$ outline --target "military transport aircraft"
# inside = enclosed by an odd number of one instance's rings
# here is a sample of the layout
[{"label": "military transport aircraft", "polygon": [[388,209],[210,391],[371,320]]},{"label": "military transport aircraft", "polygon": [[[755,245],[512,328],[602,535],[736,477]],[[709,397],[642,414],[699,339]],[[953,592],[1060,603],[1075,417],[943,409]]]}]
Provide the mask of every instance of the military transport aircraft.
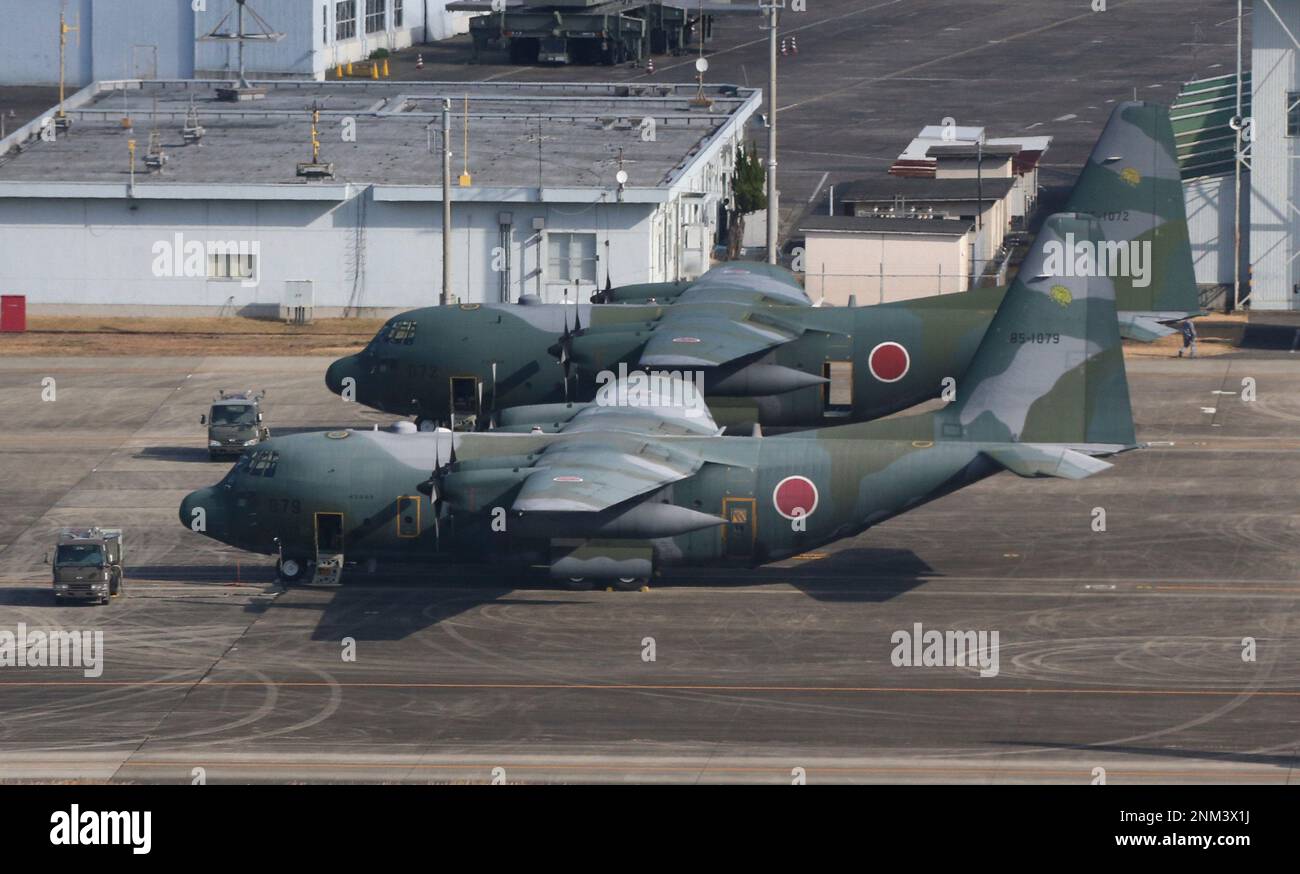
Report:
[{"label": "military transport aircraft", "polygon": [[1083,478],[1112,466],[1099,458],[1136,447],[1111,278],[1052,274],[1050,252],[1068,240],[1102,243],[1102,227],[1092,215],[1058,214],[1047,220],[957,387],[956,401],[937,411],[774,436],[724,436],[699,402],[666,403],[661,393],[638,402],[614,390],[595,402],[512,410],[498,432],[419,432],[403,421],[406,433],[342,430],[277,437],[246,454],[219,484],[190,493],[179,508],[185,526],[242,549],[277,556],[282,579],[336,579],[344,561],[499,559],[547,564],[556,579],[640,584],[659,566],[769,562],[843,538],[1005,469],[1024,477]]},{"label": "military transport aircraft", "polygon": [[[621,305],[469,304],[413,310],[388,321],[362,353],[333,362],[325,378],[330,389],[350,400],[398,415],[414,415],[419,426],[485,427],[496,412],[517,405],[592,400],[600,377],[628,368],[679,371],[701,378],[715,420],[729,426],[752,423],[803,427],[874,419],[941,395],[946,379],[960,381],[1006,289],[1001,287],[865,307],[815,308],[790,272],[778,267],[737,262],[716,267],[694,282],[643,285],[612,290]],[[1172,331],[1169,323],[1199,313],[1174,137],[1167,109],[1152,103],[1127,102],[1115,108],[1070,197],[1068,209],[1097,215],[1108,242],[1095,253],[1113,270],[1123,335],[1148,340]],[[1064,269],[1075,267],[1072,253]]]}]

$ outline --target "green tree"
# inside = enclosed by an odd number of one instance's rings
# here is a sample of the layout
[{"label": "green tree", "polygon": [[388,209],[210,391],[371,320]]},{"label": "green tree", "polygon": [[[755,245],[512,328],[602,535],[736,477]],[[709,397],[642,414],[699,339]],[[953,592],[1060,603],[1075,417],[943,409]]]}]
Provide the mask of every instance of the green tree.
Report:
[{"label": "green tree", "polygon": [[752,144],[747,148],[742,144],[737,145],[732,189],[733,199],[732,216],[728,244],[728,259],[733,260],[738,257],[744,234],[745,215],[767,207],[765,168]]}]

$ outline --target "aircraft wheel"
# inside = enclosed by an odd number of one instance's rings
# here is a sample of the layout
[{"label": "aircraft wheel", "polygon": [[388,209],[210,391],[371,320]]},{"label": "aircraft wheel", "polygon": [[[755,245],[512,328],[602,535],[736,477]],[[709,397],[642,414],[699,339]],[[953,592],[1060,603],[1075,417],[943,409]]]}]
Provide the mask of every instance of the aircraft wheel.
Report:
[{"label": "aircraft wheel", "polygon": [[586,591],[593,589],[593,584],[589,579],[578,577],[574,577],[563,581],[566,588],[576,591]]},{"label": "aircraft wheel", "polygon": [[435,420],[424,417],[418,417],[414,420],[418,431],[425,432],[431,432],[437,429],[437,423]]},{"label": "aircraft wheel", "polygon": [[615,583],[615,587],[620,591],[638,591],[649,584],[648,578],[618,578]]},{"label": "aircraft wheel", "polygon": [[280,581],[286,583],[295,583],[304,579],[307,575],[309,564],[308,560],[289,557],[283,557],[277,561],[277,576]]}]

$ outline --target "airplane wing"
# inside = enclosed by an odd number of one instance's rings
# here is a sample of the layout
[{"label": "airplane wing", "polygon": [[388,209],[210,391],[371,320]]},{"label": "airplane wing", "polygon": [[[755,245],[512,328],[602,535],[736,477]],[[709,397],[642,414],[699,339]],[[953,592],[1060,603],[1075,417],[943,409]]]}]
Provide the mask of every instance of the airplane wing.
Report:
[{"label": "airplane wing", "polygon": [[677,303],[708,303],[730,301],[746,303],[767,302],[788,305],[811,306],[812,302],[791,272],[781,267],[758,262],[738,261],[725,263],[711,269],[696,280],[677,298]]},{"label": "airplane wing", "polygon": [[537,471],[526,479],[511,508],[523,512],[599,512],[692,476],[705,463],[701,457],[649,439],[626,435],[601,434],[599,439],[581,439],[553,443],[544,450],[534,465]]},{"label": "airplane wing", "polygon": [[678,305],[667,311],[657,324],[640,357],[640,366],[656,368],[705,368],[717,366],[758,354],[793,340],[803,333],[800,329],[764,315],[750,307],[726,307],[708,308]]},{"label": "airplane wing", "polygon": [[693,475],[705,463],[702,457],[688,449],[659,442],[654,438],[661,435],[715,435],[719,433],[700,394],[679,377],[636,378],[605,384],[590,403],[520,407],[504,412],[503,431],[525,431],[538,427],[565,437],[549,444],[540,453],[512,505],[517,512],[600,512]]},{"label": "airplane wing", "polygon": [[626,380],[607,383],[599,388],[595,400],[583,403],[528,405],[511,408],[498,412],[496,430],[506,432],[526,432],[540,430],[545,433],[571,434],[600,432],[649,436],[714,436],[722,432],[712,418],[698,384],[675,375],[636,374]]}]

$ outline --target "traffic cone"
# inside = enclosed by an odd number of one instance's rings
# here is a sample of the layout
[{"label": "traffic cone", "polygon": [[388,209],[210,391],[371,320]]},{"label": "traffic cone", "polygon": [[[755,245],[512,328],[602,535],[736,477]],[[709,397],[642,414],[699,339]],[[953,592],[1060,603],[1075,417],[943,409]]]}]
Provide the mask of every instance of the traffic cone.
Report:
[{"label": "traffic cone", "polygon": [[655,67],[654,63],[653,58],[648,58],[647,63],[646,70],[648,75],[653,75],[655,71]]},{"label": "traffic cone", "polygon": [[344,73],[342,64],[336,64],[336,78],[341,79],[344,77]]},{"label": "traffic cone", "polygon": [[383,61],[383,65],[382,76],[387,79],[390,76],[389,61],[385,58]]},{"label": "traffic cone", "polygon": [[798,55],[797,40],[795,36],[790,36],[791,50],[791,54]]},{"label": "traffic cone", "polygon": [[416,70],[422,70],[424,67],[424,63],[422,58],[422,54],[417,54],[417,58],[415,66]]},{"label": "traffic cone", "polygon": [[788,51],[787,40],[783,37],[780,44],[780,54],[784,56],[788,55]]},{"label": "traffic cone", "polygon": [[371,78],[377,80],[379,77],[379,69],[378,65],[372,62],[371,67]]}]

